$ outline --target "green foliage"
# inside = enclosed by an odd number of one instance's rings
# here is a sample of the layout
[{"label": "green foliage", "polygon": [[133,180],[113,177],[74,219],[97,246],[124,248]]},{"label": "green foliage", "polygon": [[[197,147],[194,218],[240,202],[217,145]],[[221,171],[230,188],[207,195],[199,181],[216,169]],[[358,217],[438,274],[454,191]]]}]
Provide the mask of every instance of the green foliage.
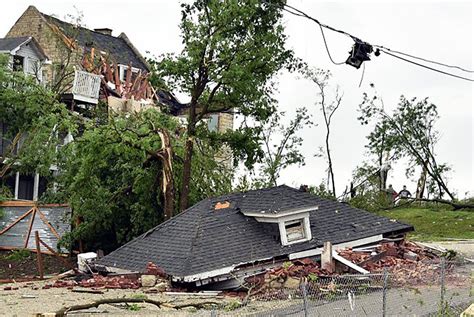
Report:
[{"label": "green foliage", "polygon": [[331,191],[328,189],[324,183],[323,181],[319,186],[308,186],[308,191],[313,194],[321,198],[329,199],[331,200],[335,200],[335,198]]},{"label": "green foliage", "polygon": [[[244,161],[246,167],[250,168],[263,157],[259,124],[253,126],[246,123],[267,120],[275,110],[275,100],[271,97],[275,90],[274,76],[284,67],[293,68],[293,52],[285,48],[286,36],[281,22],[283,1],[275,0],[264,2],[257,0],[231,0],[222,2],[218,0],[197,0],[189,4],[182,3],[182,17],[180,25],[184,48],[180,54],[169,54],[161,56],[159,60],[151,61],[154,71],[152,82],[158,87],[166,87],[189,97],[187,133],[190,137],[198,136],[201,140],[210,140],[210,144],[225,144],[229,146],[233,154],[235,165],[240,160]],[[235,130],[219,134],[196,131],[196,124],[209,114],[229,111],[243,115],[248,120]],[[187,168],[183,172],[183,185],[189,183],[185,173],[195,161],[192,146],[188,146],[185,164]]]},{"label": "green foliage", "polygon": [[290,268],[293,264],[291,261],[287,261],[283,263],[282,266],[285,270],[286,269]]},{"label": "green foliage", "polygon": [[313,273],[309,273],[311,274],[308,274],[308,281],[310,282],[314,282],[318,281],[319,278],[317,274]]},{"label": "green foliage", "polygon": [[[65,146],[61,152],[60,175],[56,180],[58,185],[56,194],[50,194],[51,199],[58,201],[68,201],[74,210],[75,218],[79,218],[82,222],[61,242],[70,243],[77,239],[82,239],[91,247],[101,247],[107,250],[112,249],[159,224],[164,218],[163,196],[161,192],[162,162],[155,154],[162,146],[159,133],[161,129],[169,131],[174,154],[173,169],[176,188],[180,183],[179,174],[182,168],[182,161],[184,137],[179,130],[179,122],[174,118],[151,109],[134,115],[129,114],[111,116],[108,122],[98,126],[92,121],[86,124],[82,135],[76,137],[75,141]],[[229,191],[231,176],[220,168],[214,157],[215,150],[201,143],[197,156],[191,191],[192,203],[207,197]]]},{"label": "green foliage", "polygon": [[226,304],[226,306],[224,308],[225,311],[230,312],[228,311],[233,311],[241,307],[242,305],[243,304],[239,301],[237,300],[233,300]]},{"label": "green foliage", "polygon": [[14,250],[9,253],[10,254],[6,256],[6,259],[14,261],[22,261],[30,257],[31,253],[28,249],[17,249],[19,250]]},{"label": "green foliage", "polygon": [[20,145],[20,149],[16,151],[14,146],[10,146],[1,162],[9,166],[10,172],[19,171],[25,173],[38,172],[43,175],[47,175],[51,165],[56,164],[57,156],[56,148],[62,144],[61,136],[69,132],[74,132],[76,126],[65,106],[57,102],[56,96],[43,86],[37,83],[35,79],[20,72],[11,71],[4,56],[0,56],[0,117],[3,123],[7,125],[8,129],[4,137],[13,141],[13,145]]},{"label": "green foliage", "polygon": [[440,241],[448,238],[467,239],[474,239],[474,226],[472,225],[474,218],[472,211],[453,211],[449,209],[434,208],[428,205],[424,208],[418,207],[394,209],[389,211],[378,211],[377,214],[383,216],[410,224],[414,226],[415,231],[408,235],[413,239],[423,241]]},{"label": "green foliage", "polygon": [[137,305],[139,304],[134,303],[132,304],[130,304],[127,306],[128,310],[133,311],[139,311],[141,310],[141,306]]},{"label": "green foliage", "polygon": [[436,158],[435,146],[439,139],[439,132],[434,128],[439,117],[436,105],[429,102],[427,98],[420,100],[416,98],[408,99],[402,96],[395,110],[389,115],[384,109],[383,101],[376,96],[370,97],[365,93],[360,107],[361,115],[358,119],[364,125],[370,122],[375,124],[374,130],[367,137],[369,142],[367,146],[370,153],[377,154],[380,158],[383,152],[389,153],[392,162],[404,157],[409,158],[409,164],[406,173],[408,177],[412,176],[416,167],[425,168],[432,183],[427,188],[440,199],[445,192],[451,199],[455,199],[446,184],[446,174],[450,169],[448,165],[438,162]]}]

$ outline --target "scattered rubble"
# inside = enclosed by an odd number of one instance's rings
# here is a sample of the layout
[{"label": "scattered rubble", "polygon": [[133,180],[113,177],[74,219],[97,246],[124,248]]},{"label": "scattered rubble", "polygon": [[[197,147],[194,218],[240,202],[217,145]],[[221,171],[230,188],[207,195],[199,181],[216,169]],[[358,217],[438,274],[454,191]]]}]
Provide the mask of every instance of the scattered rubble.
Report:
[{"label": "scattered rubble", "polygon": [[371,248],[354,249],[350,248],[339,251],[339,255],[349,260],[353,263],[373,273],[380,273],[386,268],[391,275],[391,279],[392,283],[400,285],[411,285],[434,282],[440,277],[439,271],[441,263],[441,259],[439,255],[428,249],[411,242],[405,240],[398,242],[385,242]]}]

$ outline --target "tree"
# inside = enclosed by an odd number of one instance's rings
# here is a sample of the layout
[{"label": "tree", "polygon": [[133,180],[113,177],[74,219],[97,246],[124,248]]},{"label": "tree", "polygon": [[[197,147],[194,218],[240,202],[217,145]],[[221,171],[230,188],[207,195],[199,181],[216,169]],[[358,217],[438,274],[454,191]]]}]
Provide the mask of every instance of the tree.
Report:
[{"label": "tree", "polygon": [[277,186],[277,182],[281,171],[291,165],[295,165],[300,166],[305,164],[305,159],[300,150],[303,140],[298,134],[304,126],[311,125],[310,116],[306,108],[300,108],[296,110],[296,116],[286,125],[281,123],[284,113],[275,113],[263,124],[262,131],[264,146],[264,155],[261,169],[260,170],[260,177],[254,182],[256,187],[261,188],[271,186]]},{"label": "tree", "polygon": [[[83,134],[78,136],[61,151],[60,174],[56,180],[56,193],[51,193],[48,199],[61,202],[68,201],[74,212],[74,223],[79,223],[65,239],[64,243],[82,240],[91,248],[101,247],[107,250],[112,250],[163,221],[173,215],[176,209],[173,187],[169,187],[183,170],[181,158],[184,148],[185,140],[180,130],[180,122],[175,118],[159,112],[153,109],[133,114],[120,114],[112,115],[107,122],[97,125],[95,121],[88,121],[83,129]],[[215,151],[205,144],[199,143],[204,155],[197,151],[196,169],[193,174],[193,184],[190,195],[193,203],[211,195],[221,194],[230,190],[226,183],[230,178],[219,167],[213,158]],[[172,163],[166,166],[171,155]]]},{"label": "tree", "polygon": [[327,179],[327,188],[331,188],[333,196],[336,197],[335,180],[333,162],[330,147],[330,139],[331,125],[334,114],[340,106],[342,101],[343,95],[339,93],[339,89],[336,87],[333,100],[329,101],[328,98],[329,93],[328,90],[328,82],[331,77],[331,72],[319,69],[312,69],[306,67],[303,72],[306,78],[316,84],[318,91],[318,95],[321,99],[315,104],[319,105],[323,116],[326,131],[325,140],[325,154],[328,166],[327,170],[328,174]]},{"label": "tree", "polygon": [[447,166],[438,162],[435,151],[435,146],[439,139],[439,133],[435,128],[435,123],[439,117],[436,105],[429,102],[427,98],[420,100],[413,98],[409,100],[402,95],[398,105],[391,115],[385,111],[382,99],[364,94],[363,102],[360,106],[361,115],[359,119],[362,124],[367,124],[372,121],[376,123],[374,131],[370,133],[368,137],[369,143],[367,146],[372,153],[377,153],[388,152],[394,161],[402,157],[409,157],[409,166],[407,170],[408,175],[412,174],[415,167],[421,167],[436,184],[438,191],[439,199],[445,193],[453,200],[455,199],[446,182],[445,177]]},{"label": "tree", "polygon": [[[185,94],[190,98],[187,114],[186,141],[181,183],[180,200],[180,210],[184,210],[189,204],[190,183],[192,170],[195,140],[197,136],[197,123],[210,114],[231,110],[259,121],[267,119],[275,109],[271,95],[274,89],[272,78],[292,57],[291,51],[284,48],[285,38],[281,22],[283,1],[237,0],[222,1],[216,0],[197,0],[190,4],[182,4],[182,17],[180,27],[183,39],[184,49],[179,55],[170,54],[154,64],[158,76],[164,78],[168,87]],[[249,133],[254,134],[252,129],[244,129],[226,133],[222,140],[233,146],[238,146],[246,154],[245,147],[254,147],[258,140],[254,137],[249,137]],[[250,166],[256,157],[252,156],[247,162]],[[244,142],[231,142],[238,140],[242,141],[242,136],[246,137]]]},{"label": "tree", "polygon": [[11,71],[6,56],[0,56],[0,121],[4,126],[5,133],[2,137],[7,145],[0,158],[0,176],[2,180],[12,172],[20,171],[26,173],[38,172],[44,175],[48,175],[51,165],[56,164],[56,148],[62,144],[62,135],[75,128],[75,121],[62,104],[58,103],[55,95],[46,88],[37,83],[35,79],[26,75],[22,72]]}]

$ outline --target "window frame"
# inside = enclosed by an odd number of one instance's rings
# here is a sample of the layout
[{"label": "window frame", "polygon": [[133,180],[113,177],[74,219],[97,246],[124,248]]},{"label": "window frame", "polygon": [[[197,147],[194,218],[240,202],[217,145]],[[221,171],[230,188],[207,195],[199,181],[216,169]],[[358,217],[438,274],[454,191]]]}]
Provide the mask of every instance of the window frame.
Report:
[{"label": "window frame", "polygon": [[[309,215],[299,215],[296,217],[286,217],[282,219],[279,219],[280,240],[283,246],[291,245],[294,244],[308,241],[312,239],[311,231],[310,228]],[[302,227],[303,238],[289,241],[288,238],[287,226],[299,222],[300,222]]]}]

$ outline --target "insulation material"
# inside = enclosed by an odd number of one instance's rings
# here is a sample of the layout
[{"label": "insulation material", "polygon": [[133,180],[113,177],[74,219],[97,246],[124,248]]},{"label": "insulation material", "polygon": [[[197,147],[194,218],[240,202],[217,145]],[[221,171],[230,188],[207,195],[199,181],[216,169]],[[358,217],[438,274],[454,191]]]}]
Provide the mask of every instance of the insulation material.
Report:
[{"label": "insulation material", "polygon": [[[58,250],[57,245],[60,238],[71,230],[70,220],[71,216],[71,211],[70,207],[63,205],[46,205],[40,206],[28,205],[22,202],[15,205],[15,202],[0,204],[4,216],[0,220],[0,248],[5,249],[20,249],[24,248],[36,250],[35,233],[33,232],[38,231],[40,239],[53,249]],[[41,246],[41,251],[46,253],[50,252],[43,246]],[[60,252],[67,252],[67,249],[61,249]]]}]

